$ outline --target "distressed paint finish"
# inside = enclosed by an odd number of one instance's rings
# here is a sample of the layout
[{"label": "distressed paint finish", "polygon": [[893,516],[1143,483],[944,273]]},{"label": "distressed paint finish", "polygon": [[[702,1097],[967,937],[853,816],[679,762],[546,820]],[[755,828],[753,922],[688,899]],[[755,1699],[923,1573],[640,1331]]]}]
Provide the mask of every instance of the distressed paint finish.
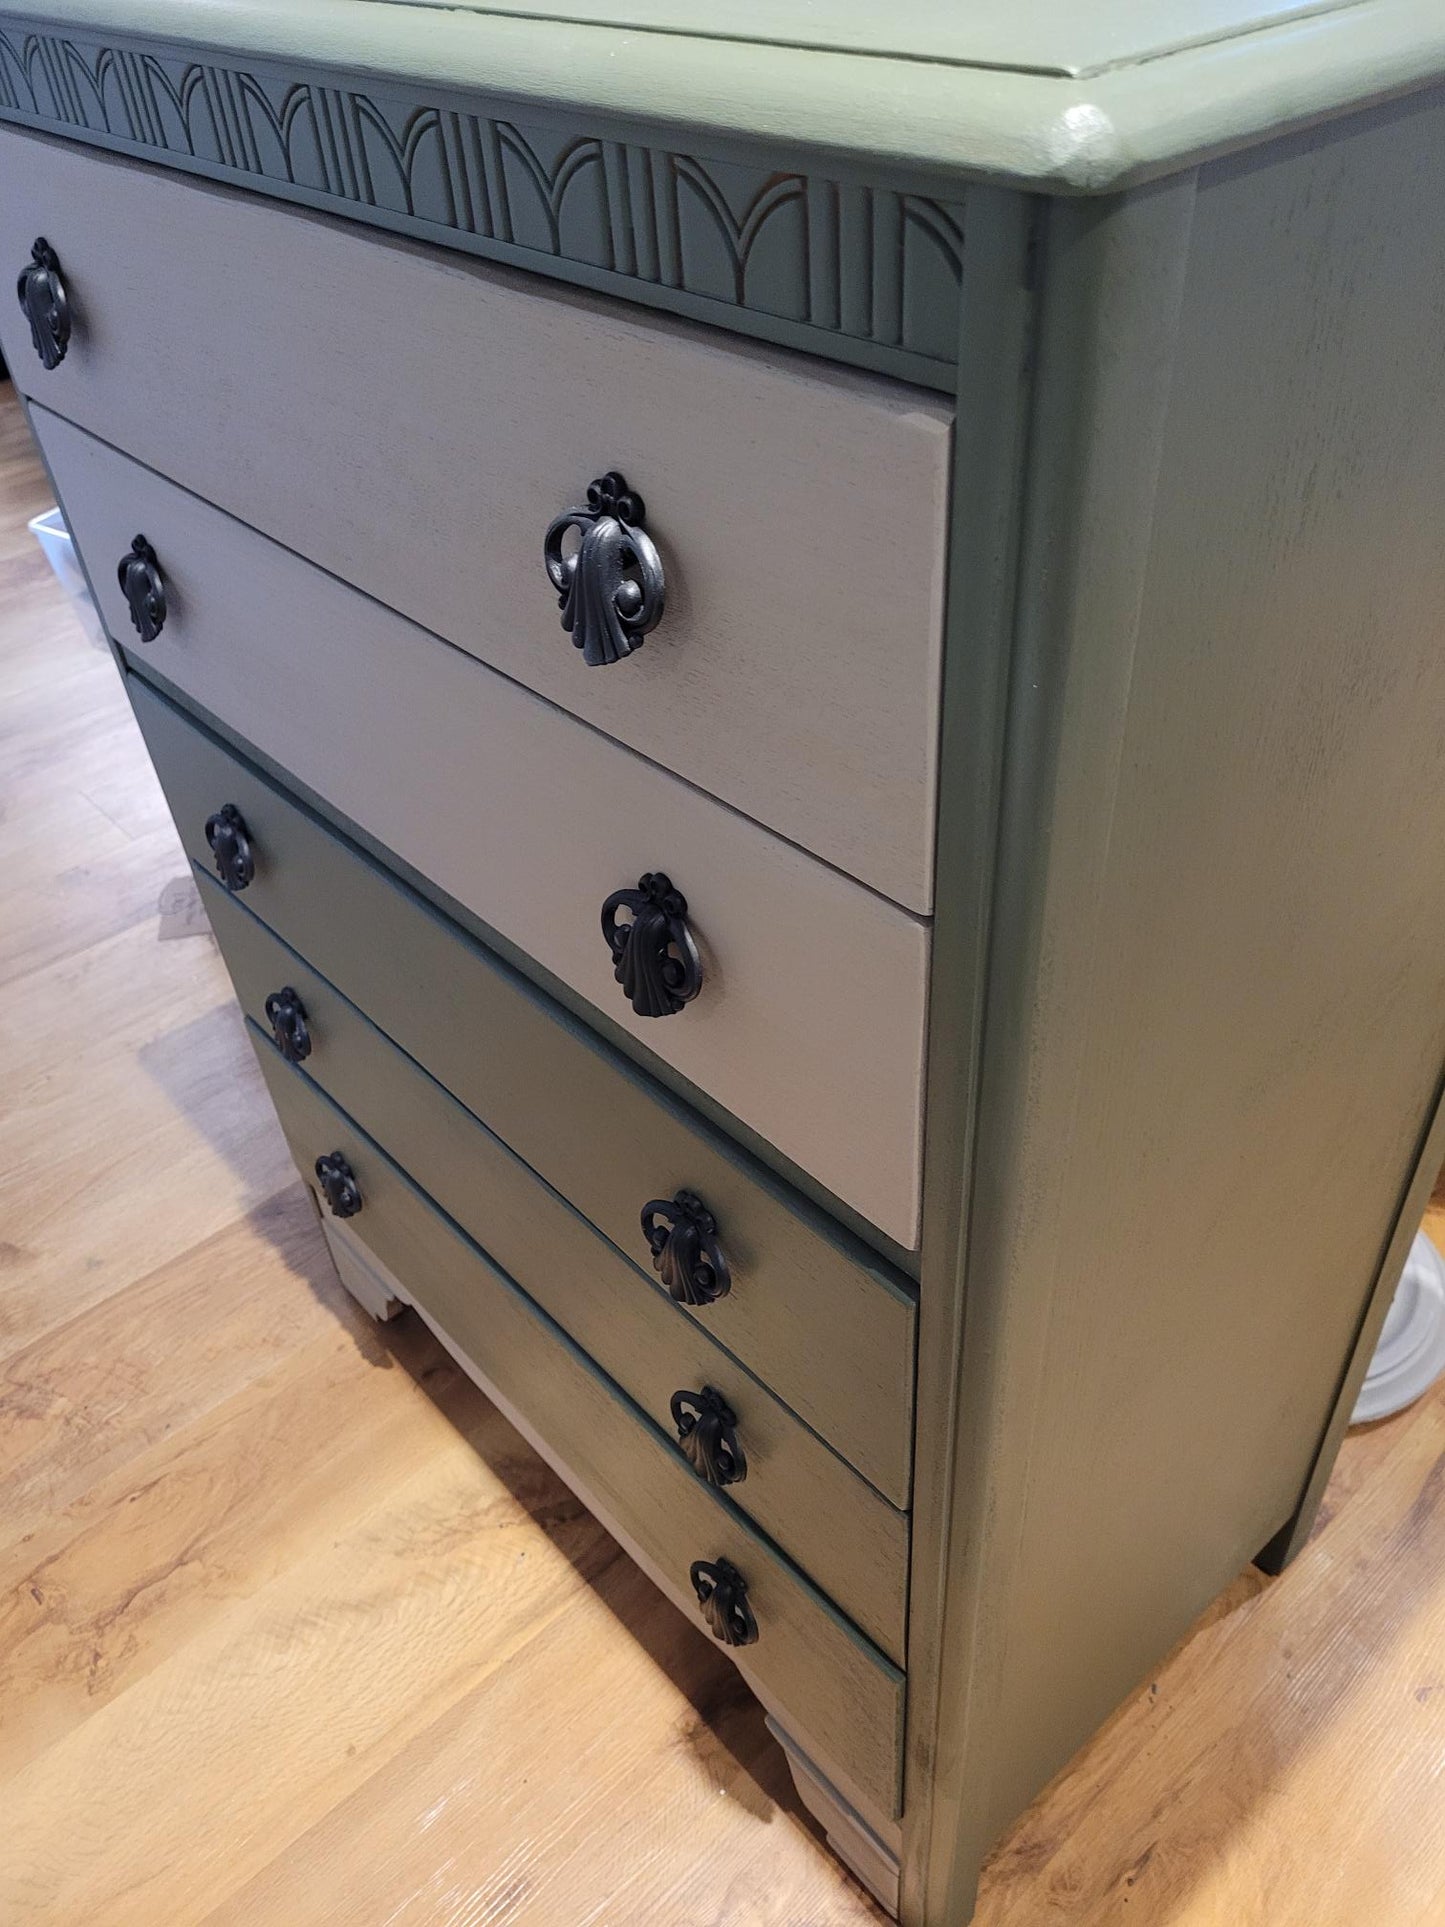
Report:
[{"label": "distressed paint finish", "polygon": [[264,997],[283,982],[299,990],[316,1041],[304,1074],[368,1130],[402,1166],[418,1176],[431,1197],[668,1434],[672,1429],[670,1398],[675,1391],[715,1385],[734,1410],[748,1473],[727,1495],[896,1663],[903,1661],[907,1516],[889,1505],[710,1336],[706,1323],[674,1305],[648,1268],[645,1249],[630,1261],[596,1234],[576,1210],[425,1074],[212,878],[201,876],[201,896],[244,1011],[265,1032]]}]

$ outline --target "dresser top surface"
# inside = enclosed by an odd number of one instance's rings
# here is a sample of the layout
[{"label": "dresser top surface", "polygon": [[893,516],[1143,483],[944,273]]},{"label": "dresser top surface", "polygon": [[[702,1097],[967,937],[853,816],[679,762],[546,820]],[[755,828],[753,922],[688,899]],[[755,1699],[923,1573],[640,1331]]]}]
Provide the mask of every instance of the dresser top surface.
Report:
[{"label": "dresser top surface", "polygon": [[837,156],[936,177],[983,178],[1066,193],[1108,192],[1445,79],[1445,11],[1436,0],[1102,0],[1083,8],[1074,0],[904,0],[882,9],[872,0],[736,0],[725,10],[690,0],[283,0],[0,0],[0,29],[11,39],[27,27],[214,53],[287,66],[318,65],[367,78],[469,93],[493,102],[586,115],[603,132],[609,122],[685,135],[691,152],[727,152],[727,143]]},{"label": "dresser top surface", "polygon": [[[1368,0],[1102,0],[1083,8],[1074,0],[1022,0],[1022,4],[1000,4],[995,0],[911,0],[885,9],[872,0],[734,0],[725,8],[692,0],[449,0],[452,7],[477,14],[670,35],[704,41],[723,40],[813,51],[872,56],[1072,78],[1304,19],[1368,5]],[[399,4],[436,11],[436,0],[358,0],[368,6]]]}]

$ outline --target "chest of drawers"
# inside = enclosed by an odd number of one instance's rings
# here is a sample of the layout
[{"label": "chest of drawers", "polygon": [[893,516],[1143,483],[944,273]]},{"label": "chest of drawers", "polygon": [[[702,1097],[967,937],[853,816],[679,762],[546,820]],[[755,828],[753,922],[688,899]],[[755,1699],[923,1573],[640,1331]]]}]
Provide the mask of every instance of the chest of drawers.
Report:
[{"label": "chest of drawers", "polygon": [[1445,283],[1445,30],[1410,0],[1131,9],[737,6],[725,31],[679,1],[543,6],[51,0],[42,19],[0,8],[0,260],[17,279],[0,338],[74,535],[291,1146],[344,1281],[374,1313],[422,1316],[670,1597],[736,1658],[837,1850],[908,1927],[962,1923],[990,1841],[1245,1562],[1278,1569],[1304,1539],[1445,1140],[1445,800],[1440,292]]}]

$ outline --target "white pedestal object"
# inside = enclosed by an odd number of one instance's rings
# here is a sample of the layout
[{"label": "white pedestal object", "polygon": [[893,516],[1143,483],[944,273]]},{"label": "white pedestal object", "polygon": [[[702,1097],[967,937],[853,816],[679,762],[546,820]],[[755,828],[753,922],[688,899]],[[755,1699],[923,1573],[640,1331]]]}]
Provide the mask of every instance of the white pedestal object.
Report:
[{"label": "white pedestal object", "polygon": [[1445,1262],[1423,1231],[1417,1234],[1351,1418],[1352,1425],[1380,1419],[1400,1411],[1424,1393],[1445,1368]]}]

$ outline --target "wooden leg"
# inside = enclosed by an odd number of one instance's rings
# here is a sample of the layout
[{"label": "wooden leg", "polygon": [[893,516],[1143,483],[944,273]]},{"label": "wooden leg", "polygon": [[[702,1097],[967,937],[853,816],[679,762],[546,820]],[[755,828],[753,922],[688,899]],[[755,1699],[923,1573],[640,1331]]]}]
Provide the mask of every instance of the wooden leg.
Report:
[{"label": "wooden leg", "polygon": [[341,1283],[363,1308],[380,1323],[389,1320],[408,1308],[408,1302],[395,1278],[350,1231],[345,1223],[332,1218],[318,1208],[319,1220]]},{"label": "wooden leg", "polygon": [[896,1920],[899,1904],[900,1856],[849,1805],[772,1715],[767,1716],[766,1725],[785,1751],[799,1799],[824,1829],[830,1848]]},{"label": "wooden leg", "polygon": [[1310,1504],[1307,1514],[1303,1511],[1293,1516],[1255,1557],[1253,1563],[1258,1570],[1271,1577],[1278,1576],[1299,1552],[1307,1540],[1318,1510],[1319,1497]]}]

